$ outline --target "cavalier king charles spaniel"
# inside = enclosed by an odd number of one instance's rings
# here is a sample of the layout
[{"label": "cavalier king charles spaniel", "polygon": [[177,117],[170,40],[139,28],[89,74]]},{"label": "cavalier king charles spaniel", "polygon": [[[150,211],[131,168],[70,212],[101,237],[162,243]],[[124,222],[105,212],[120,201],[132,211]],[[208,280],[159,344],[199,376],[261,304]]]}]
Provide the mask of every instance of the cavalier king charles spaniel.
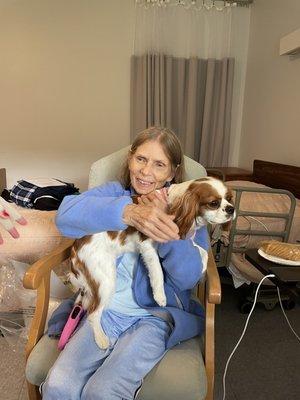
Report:
[{"label": "cavalier king charles spaniel", "polygon": [[[118,256],[127,252],[139,252],[142,256],[148,271],[154,299],[159,306],[166,306],[166,298],[164,290],[164,277],[154,241],[150,239],[130,225],[128,228],[122,231],[111,231],[98,233],[84,237],[75,241],[71,251],[71,265],[70,280],[74,287],[80,291],[75,303],[81,303],[88,314],[88,319],[92,326],[94,331],[95,340],[99,347],[104,349],[109,346],[109,341],[101,326],[101,314],[108,305],[115,291],[116,275],[116,260]],[[207,224],[228,224],[235,216],[231,190],[226,187],[222,181],[211,177],[204,178],[171,185],[168,191],[168,214],[175,215],[174,221],[179,229],[179,235],[181,239],[189,238],[193,239],[196,230]],[[206,269],[208,256],[207,251],[197,245],[202,259],[204,273]],[[133,196],[133,201],[137,204],[137,196]]]}]

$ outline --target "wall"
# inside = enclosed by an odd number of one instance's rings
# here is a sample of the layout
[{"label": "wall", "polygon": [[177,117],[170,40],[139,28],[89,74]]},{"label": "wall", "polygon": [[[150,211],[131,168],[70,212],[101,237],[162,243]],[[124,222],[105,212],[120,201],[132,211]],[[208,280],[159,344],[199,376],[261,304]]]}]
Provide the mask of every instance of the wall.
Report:
[{"label": "wall", "polygon": [[134,11],[134,2],[130,0],[63,0],[4,0],[0,6],[0,47],[1,51],[0,72],[0,108],[1,112],[0,125],[1,144],[0,151],[0,166],[7,169],[8,183],[9,187],[18,179],[30,176],[51,176],[74,182],[82,188],[86,188],[89,169],[92,162],[107,154],[129,144],[130,57],[133,49]]},{"label": "wall", "polygon": [[[1,51],[0,72],[0,167],[6,167],[9,187],[18,179],[29,176],[51,176],[75,182],[82,189],[86,188],[89,168],[93,161],[128,144],[130,139],[129,130],[130,56],[133,50],[134,24],[134,0],[42,0],[2,0],[0,7],[0,47]],[[300,0],[255,0],[251,10],[250,36],[241,142],[239,147],[239,123],[232,127],[231,164],[250,168],[255,157],[299,166],[300,131],[300,114],[298,110],[300,102],[300,58],[290,61],[288,57],[278,55],[280,37],[299,27]]]},{"label": "wall", "polygon": [[282,163],[300,166],[300,113],[299,109],[300,101],[300,56],[291,61],[288,56],[279,56],[279,44],[280,38],[300,27],[300,0],[255,0],[251,12],[249,46],[242,128],[242,132],[239,163],[241,167],[251,168],[253,159],[257,158]]}]

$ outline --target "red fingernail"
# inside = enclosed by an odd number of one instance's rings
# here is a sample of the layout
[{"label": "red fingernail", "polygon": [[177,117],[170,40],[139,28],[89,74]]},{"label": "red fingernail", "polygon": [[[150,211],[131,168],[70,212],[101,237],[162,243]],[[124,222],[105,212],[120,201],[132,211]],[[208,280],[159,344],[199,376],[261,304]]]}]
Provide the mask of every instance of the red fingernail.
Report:
[{"label": "red fingernail", "polygon": [[27,224],[27,220],[23,217],[22,217],[16,221],[18,222],[18,223],[22,225],[26,225]]},{"label": "red fingernail", "polygon": [[6,219],[9,218],[9,214],[7,213],[8,212],[4,210],[0,212],[0,218]]},{"label": "red fingernail", "polygon": [[13,228],[9,230],[9,232],[13,238],[19,238],[19,234],[17,230],[15,229],[17,228]]}]

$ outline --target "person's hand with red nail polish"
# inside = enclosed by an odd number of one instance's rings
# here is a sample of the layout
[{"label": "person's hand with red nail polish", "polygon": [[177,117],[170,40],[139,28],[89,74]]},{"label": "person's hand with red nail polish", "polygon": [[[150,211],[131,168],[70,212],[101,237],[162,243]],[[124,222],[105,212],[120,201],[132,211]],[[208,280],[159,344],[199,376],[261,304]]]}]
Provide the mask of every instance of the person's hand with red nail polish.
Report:
[{"label": "person's hand with red nail polish", "polygon": [[[23,218],[15,208],[14,208],[7,202],[1,197],[0,198],[0,227],[1,229],[1,225],[5,230],[9,232],[12,237],[16,239],[19,238],[19,234],[15,226],[16,222],[20,224],[21,225],[25,225],[28,223],[27,222],[24,217]],[[0,244],[4,243],[3,242],[3,239],[0,232]]]}]

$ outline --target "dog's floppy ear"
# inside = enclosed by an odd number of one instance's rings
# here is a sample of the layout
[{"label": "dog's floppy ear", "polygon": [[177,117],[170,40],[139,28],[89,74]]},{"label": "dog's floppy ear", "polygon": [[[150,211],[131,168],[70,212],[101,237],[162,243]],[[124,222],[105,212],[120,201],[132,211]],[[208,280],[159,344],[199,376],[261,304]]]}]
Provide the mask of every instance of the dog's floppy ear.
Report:
[{"label": "dog's floppy ear", "polygon": [[176,223],[179,229],[179,234],[180,238],[184,238],[187,234],[191,228],[194,222],[196,214],[197,202],[194,193],[191,191],[186,191],[182,197],[175,199],[173,204],[170,206],[169,213],[170,214],[175,216],[174,222]]}]

